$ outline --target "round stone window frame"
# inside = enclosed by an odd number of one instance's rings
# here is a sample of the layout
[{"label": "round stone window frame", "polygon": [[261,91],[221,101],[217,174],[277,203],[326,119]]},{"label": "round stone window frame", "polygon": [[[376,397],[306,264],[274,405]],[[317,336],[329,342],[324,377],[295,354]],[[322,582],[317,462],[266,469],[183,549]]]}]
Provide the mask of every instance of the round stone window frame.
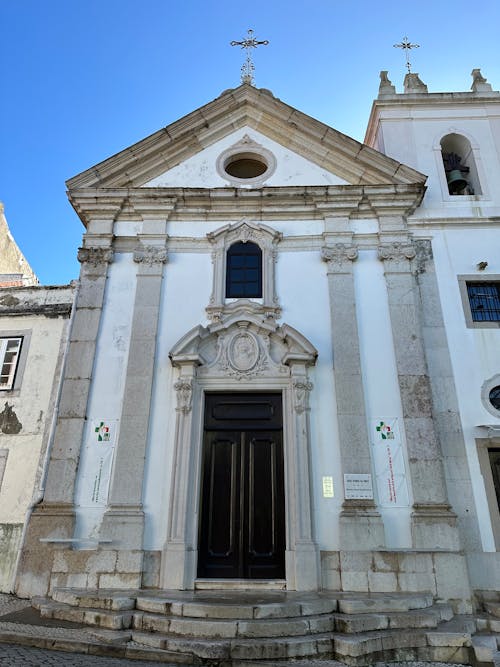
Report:
[{"label": "round stone window frame", "polygon": [[500,418],[500,410],[494,407],[490,400],[490,394],[491,390],[499,386],[500,386],[500,374],[497,374],[484,382],[481,388],[481,399],[483,404],[485,408],[489,413],[495,417]]},{"label": "round stone window frame", "polygon": [[[276,159],[273,153],[267,149],[252,142],[247,145],[234,146],[222,152],[217,159],[216,166],[217,171],[223,179],[235,185],[261,185],[276,171]],[[248,178],[242,178],[234,176],[226,171],[227,165],[239,159],[251,159],[262,162],[266,167],[265,171],[261,174],[257,176]]]}]

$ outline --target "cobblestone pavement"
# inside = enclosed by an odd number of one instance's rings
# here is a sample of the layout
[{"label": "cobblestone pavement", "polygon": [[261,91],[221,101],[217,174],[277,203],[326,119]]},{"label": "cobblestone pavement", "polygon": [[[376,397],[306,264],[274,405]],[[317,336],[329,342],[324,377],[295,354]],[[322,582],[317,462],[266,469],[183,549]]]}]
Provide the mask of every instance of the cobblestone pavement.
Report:
[{"label": "cobblestone pavement", "polygon": [[46,650],[10,644],[0,644],[0,666],[5,667],[108,667],[159,667],[169,667],[164,663],[101,657],[81,654]]},{"label": "cobblestone pavement", "polygon": [[[110,658],[63,652],[46,650],[10,644],[0,644],[0,665],[6,667],[159,667],[157,666],[168,667],[165,663],[152,662],[148,661],[128,660],[120,658]],[[431,663],[417,662],[383,663],[378,662],[373,667],[465,667],[461,665],[455,665],[448,663]],[[287,665],[294,665],[298,663],[283,663],[283,667]],[[322,662],[316,662],[316,666],[321,667]],[[322,663],[330,666],[333,663]]]}]

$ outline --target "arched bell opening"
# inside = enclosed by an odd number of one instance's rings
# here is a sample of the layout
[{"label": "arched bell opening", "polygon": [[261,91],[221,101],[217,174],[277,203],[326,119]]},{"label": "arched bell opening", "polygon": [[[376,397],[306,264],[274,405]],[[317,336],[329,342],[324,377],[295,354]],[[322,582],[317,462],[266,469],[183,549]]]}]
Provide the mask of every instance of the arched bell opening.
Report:
[{"label": "arched bell opening", "polygon": [[442,157],[448,188],[449,194],[453,196],[458,195],[467,195],[482,194],[476,163],[474,157],[473,150],[469,140],[465,136],[455,133],[451,133],[442,138],[440,143]]}]

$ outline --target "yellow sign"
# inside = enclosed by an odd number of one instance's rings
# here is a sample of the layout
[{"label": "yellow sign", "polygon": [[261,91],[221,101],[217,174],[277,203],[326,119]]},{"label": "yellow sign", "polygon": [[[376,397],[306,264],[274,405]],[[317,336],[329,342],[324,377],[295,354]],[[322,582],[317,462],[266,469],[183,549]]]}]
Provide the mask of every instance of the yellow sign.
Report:
[{"label": "yellow sign", "polygon": [[323,497],[326,498],[333,498],[334,496],[333,476],[323,476],[322,480],[323,484]]}]

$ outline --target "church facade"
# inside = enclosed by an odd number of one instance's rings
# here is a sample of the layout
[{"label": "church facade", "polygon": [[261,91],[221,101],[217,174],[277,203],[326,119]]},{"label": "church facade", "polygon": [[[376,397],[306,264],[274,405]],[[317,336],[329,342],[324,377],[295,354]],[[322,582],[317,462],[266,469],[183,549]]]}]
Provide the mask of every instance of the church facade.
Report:
[{"label": "church facade", "polygon": [[43,595],[57,587],[194,589],[260,585],[296,591],[320,590],[429,592],[468,611],[475,590],[500,590],[498,547],[500,520],[496,495],[500,441],[500,379],[498,222],[500,213],[500,97],[475,69],[471,93],[429,93],[416,74],[409,74],[399,95],[383,72],[364,145],[283,103],[266,90],[244,84],[68,182],[69,198],[87,230],[78,256],[82,266],[54,435],[50,444],[43,501],[31,513],[18,572],[18,595]]}]

